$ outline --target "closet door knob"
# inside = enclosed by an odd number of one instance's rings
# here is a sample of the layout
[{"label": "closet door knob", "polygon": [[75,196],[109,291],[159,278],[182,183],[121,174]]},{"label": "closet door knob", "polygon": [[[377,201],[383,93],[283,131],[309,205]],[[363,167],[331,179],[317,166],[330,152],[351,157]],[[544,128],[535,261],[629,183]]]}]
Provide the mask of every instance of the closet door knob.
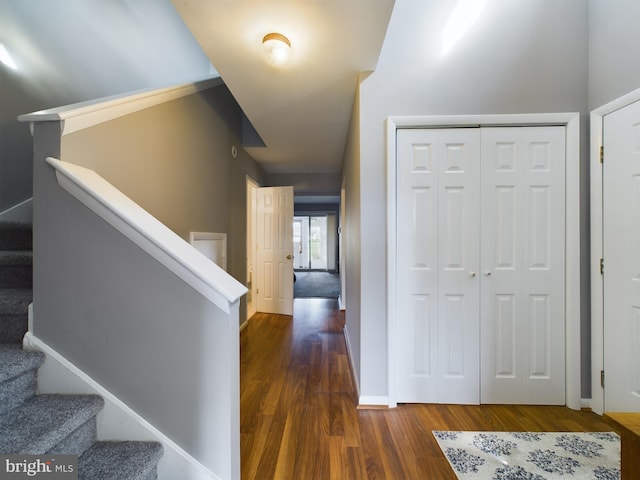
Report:
[{"label": "closet door knob", "polygon": [[470,277],[474,277],[476,276],[476,272],[472,271],[470,271],[469,274]]},{"label": "closet door knob", "polygon": [[487,276],[491,276],[492,272],[491,274],[491,271],[487,271],[489,270],[485,271],[485,275]]}]

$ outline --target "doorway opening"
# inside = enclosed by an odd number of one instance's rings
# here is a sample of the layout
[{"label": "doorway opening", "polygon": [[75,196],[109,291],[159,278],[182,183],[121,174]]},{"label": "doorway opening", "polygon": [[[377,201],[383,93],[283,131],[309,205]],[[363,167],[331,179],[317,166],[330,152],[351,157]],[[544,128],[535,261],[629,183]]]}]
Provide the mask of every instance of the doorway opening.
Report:
[{"label": "doorway opening", "polygon": [[335,215],[323,214],[325,215],[316,215],[294,216],[293,231],[294,261],[294,269],[304,271],[336,271],[336,255],[335,251],[336,245],[335,235],[330,234],[335,228]]},{"label": "doorway opening", "polygon": [[311,298],[315,297],[330,298],[338,298],[340,290],[340,280],[337,271],[337,236],[336,215],[331,213],[316,213],[318,214],[300,215],[294,216],[293,231],[294,265],[294,298]]}]

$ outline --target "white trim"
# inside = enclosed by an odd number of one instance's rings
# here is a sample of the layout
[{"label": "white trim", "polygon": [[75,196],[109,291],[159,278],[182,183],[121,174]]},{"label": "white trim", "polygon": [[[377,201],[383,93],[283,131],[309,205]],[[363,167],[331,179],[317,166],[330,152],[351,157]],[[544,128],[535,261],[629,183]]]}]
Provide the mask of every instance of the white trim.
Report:
[{"label": "white trim", "polygon": [[195,289],[224,312],[230,314],[232,305],[237,302],[248,290],[241,284],[172,231],[92,170],[49,157],[45,161],[54,168],[59,185],[94,212]]},{"label": "white trim", "polygon": [[105,401],[105,406],[97,416],[98,432],[98,440],[136,440],[161,442],[164,448],[164,453],[158,465],[158,478],[176,478],[192,480],[210,480],[220,478],[204,466],[178,445],[143,418],[118,398],[29,331],[24,337],[23,345],[26,350],[37,350],[45,353],[46,359],[38,373],[38,393],[87,394],[96,394],[102,396]]},{"label": "white trim", "polygon": [[36,112],[20,115],[17,120],[23,122],[58,121],[62,122],[62,136],[81,130],[157,105],[179,98],[222,84],[221,77],[208,77],[192,83],[160,89],[146,90],[135,93],[121,94]]},{"label": "white trim", "polygon": [[[2,221],[23,220],[27,220],[30,222],[32,219],[32,210],[33,196],[1,212],[0,213],[0,218]],[[27,211],[30,212],[26,214],[22,211]]]},{"label": "white trim", "polygon": [[350,365],[355,388],[356,390],[356,395],[359,399],[359,404],[362,403],[362,399],[360,397],[360,387],[358,381],[358,377],[356,374],[356,370],[355,365],[353,359],[351,344],[347,328],[343,326],[343,332],[347,351],[347,355],[349,360]]},{"label": "white trim", "polygon": [[359,408],[365,408],[368,406],[389,406],[389,397],[383,396],[363,396],[359,398]]},{"label": "white trim", "polygon": [[247,327],[249,323],[249,319],[245,319],[240,325],[239,330],[241,332]]},{"label": "white trim", "polygon": [[579,113],[569,113],[485,115],[453,116],[393,116],[387,118],[387,281],[387,314],[389,407],[397,407],[397,374],[396,370],[397,344],[397,336],[394,327],[397,308],[397,294],[395,288],[397,277],[395,232],[397,228],[396,207],[396,130],[400,128],[436,128],[482,126],[523,126],[562,125],[566,126],[566,243],[565,266],[566,357],[565,396],[566,405],[573,409],[580,409],[581,392],[580,333],[581,322],[580,315],[580,194]]},{"label": "white trim", "polygon": [[581,410],[591,410],[591,399],[587,398],[582,398],[580,403],[581,405]]},{"label": "white trim", "polygon": [[600,414],[604,413],[604,390],[601,386],[600,379],[600,371],[604,369],[604,329],[603,325],[604,319],[603,277],[600,273],[599,266],[600,259],[603,255],[603,200],[602,192],[603,178],[602,164],[599,163],[600,147],[603,143],[603,117],[640,100],[640,89],[637,89],[604,105],[593,110],[590,116],[590,200],[591,214],[590,218],[591,230],[591,370],[592,392],[591,407],[594,412]]}]

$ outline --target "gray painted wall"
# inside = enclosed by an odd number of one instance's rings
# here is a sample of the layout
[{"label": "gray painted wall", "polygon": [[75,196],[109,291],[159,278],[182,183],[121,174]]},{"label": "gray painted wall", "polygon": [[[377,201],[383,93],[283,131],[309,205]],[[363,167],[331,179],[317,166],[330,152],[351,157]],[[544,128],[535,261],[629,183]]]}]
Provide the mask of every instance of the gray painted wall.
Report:
[{"label": "gray painted wall", "polygon": [[48,156],[60,157],[59,125],[53,121],[36,125],[34,183],[34,334],[112,393],[221,478],[239,478],[239,329],[229,321],[238,317],[237,303],[229,316],[212,304],[176,275],[58,186],[54,170],[43,161]]},{"label": "gray painted wall", "polygon": [[340,173],[267,173],[267,179],[269,186],[294,186],[294,194],[303,193],[306,195],[339,195],[340,187]]},{"label": "gray painted wall", "polygon": [[589,0],[589,109],[592,110],[603,105],[640,87],[640,29],[637,24],[640,17],[640,3],[636,0]]},{"label": "gray painted wall", "polygon": [[[390,115],[418,115],[577,112],[587,113],[588,23],[588,3],[581,0],[513,0],[501,2],[489,2],[479,21],[446,57],[440,56],[440,34],[455,3],[447,0],[435,0],[430,2],[400,1],[396,3],[377,69],[360,84],[360,134],[359,171],[350,153],[344,161],[348,190],[359,183],[359,209],[349,210],[349,198],[347,202],[347,225],[357,221],[361,230],[347,255],[360,254],[359,264],[353,259],[347,260],[360,270],[357,275],[347,266],[347,325],[353,354],[360,363],[359,381],[362,396],[384,397],[388,394],[387,377],[386,264],[386,185],[385,118]],[[588,202],[584,202],[582,218],[588,218]],[[586,171],[581,185],[588,185]],[[589,320],[587,315],[582,324],[588,328]],[[582,305],[588,305],[588,292]],[[589,168],[585,156],[584,167]]]},{"label": "gray painted wall", "polygon": [[[343,203],[341,207],[344,214],[340,218],[342,233],[340,237],[342,257],[340,268],[343,301],[346,306],[345,311],[345,332],[355,379],[361,392],[362,354],[361,327],[363,323],[361,319],[361,219],[361,169],[360,92],[357,90],[354,102],[342,171],[342,187],[341,197]],[[384,230],[379,233],[384,236]]]},{"label": "gray painted wall", "polygon": [[32,196],[32,141],[27,125],[18,123],[15,117],[25,113],[124,92],[183,83],[215,73],[206,57],[168,0],[121,0],[117,1],[91,0],[0,0],[0,43],[7,49],[17,66],[16,71],[0,63],[0,193],[0,212]]},{"label": "gray painted wall", "polygon": [[[62,160],[86,167],[94,170],[187,241],[190,231],[227,233],[228,272],[243,284],[246,278],[246,174],[260,183],[264,181],[264,170],[240,147],[241,111],[226,86],[221,85],[196,94],[191,95],[64,136],[62,142]],[[231,146],[236,146],[238,156],[233,159]],[[241,318],[244,319],[244,299],[241,305]]]}]

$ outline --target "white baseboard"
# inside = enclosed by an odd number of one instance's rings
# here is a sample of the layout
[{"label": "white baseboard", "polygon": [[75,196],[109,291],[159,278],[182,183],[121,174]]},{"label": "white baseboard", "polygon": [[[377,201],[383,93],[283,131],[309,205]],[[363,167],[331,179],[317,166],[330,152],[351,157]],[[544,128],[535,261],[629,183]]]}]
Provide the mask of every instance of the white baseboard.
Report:
[{"label": "white baseboard", "polygon": [[249,320],[250,319],[246,319],[245,321],[240,324],[239,331],[241,332],[248,326]]},{"label": "white baseboard", "polygon": [[57,352],[29,331],[24,337],[23,345],[26,350],[37,350],[45,353],[46,358],[38,373],[38,393],[87,394],[97,394],[103,397],[105,401],[104,409],[97,416],[98,440],[130,440],[159,441],[164,447],[164,454],[158,465],[158,479],[211,480],[218,480],[219,478],[178,445],[159,431],[133,410]]},{"label": "white baseboard", "polygon": [[356,375],[356,371],[355,366],[353,359],[350,341],[348,331],[345,325],[343,330],[348,357],[351,369],[352,376],[355,386],[357,396],[360,397],[360,388],[358,379]]},{"label": "white baseboard", "polygon": [[380,407],[382,406],[387,407],[389,406],[389,400],[387,396],[359,396],[359,407],[373,406]]},{"label": "white baseboard", "polygon": [[591,409],[591,399],[589,398],[582,398],[580,402],[580,408],[583,409]]},{"label": "white baseboard", "polygon": [[343,300],[341,293],[338,297],[338,302],[339,308],[341,311],[345,311],[346,309],[346,304]]}]

